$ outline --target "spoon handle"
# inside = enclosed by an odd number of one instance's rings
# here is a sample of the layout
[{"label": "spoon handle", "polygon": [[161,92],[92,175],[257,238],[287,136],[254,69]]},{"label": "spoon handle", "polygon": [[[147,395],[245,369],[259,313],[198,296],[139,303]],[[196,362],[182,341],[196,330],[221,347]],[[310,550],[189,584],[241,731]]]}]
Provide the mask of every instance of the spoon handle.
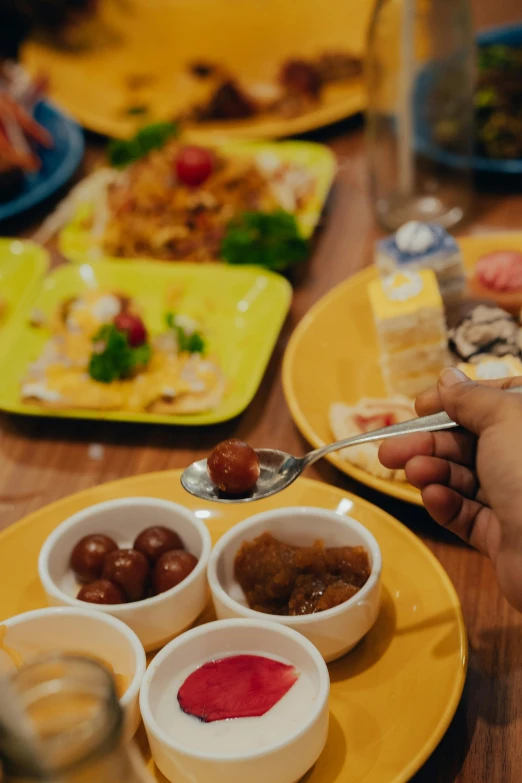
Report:
[{"label": "spoon handle", "polygon": [[[319,459],[328,454],[349,447],[372,442],[402,435],[426,432],[433,432],[455,428],[459,426],[444,411],[439,413],[417,418],[386,427],[370,432],[351,437],[347,439],[332,443],[308,453],[303,459],[305,466],[311,465]],[[514,386],[504,391],[511,393],[522,393],[522,386]]]}]

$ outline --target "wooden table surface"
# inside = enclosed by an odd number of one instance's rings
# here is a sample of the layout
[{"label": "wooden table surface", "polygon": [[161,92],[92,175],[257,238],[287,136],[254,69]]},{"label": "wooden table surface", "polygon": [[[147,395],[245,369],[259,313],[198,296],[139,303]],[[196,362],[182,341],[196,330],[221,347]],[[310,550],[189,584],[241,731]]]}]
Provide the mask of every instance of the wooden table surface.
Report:
[{"label": "wooden table surface", "polygon": [[[370,207],[366,184],[362,121],[358,117],[314,134],[312,138],[330,144],[340,158],[339,175],[308,271],[296,290],[292,308],[259,391],[251,405],[239,419],[215,427],[194,430],[152,426],[58,420],[42,420],[0,415],[0,530],[28,513],[68,494],[122,477],[183,466],[206,455],[210,447],[223,437],[238,436],[256,446],[271,445],[299,455],[308,447],[295,428],[284,401],[281,382],[281,359],[290,334],[302,316],[328,290],[369,263],[377,231]],[[414,780],[418,783],[487,783],[509,783],[522,780],[522,619],[501,597],[490,563],[435,526],[423,510],[384,497],[338,473],[332,466],[325,462],[311,469],[308,475],[357,493],[382,507],[415,531],[438,557],[454,583],[461,600],[470,642],[469,673],[460,707],[442,743]],[[474,217],[462,233],[521,228],[522,195],[478,193]],[[477,27],[521,20],[521,0],[474,0]],[[28,235],[51,205],[7,227],[7,233]],[[103,149],[101,140],[89,136],[83,173],[87,172]],[[95,443],[103,445],[102,459],[89,458],[89,445]]]}]

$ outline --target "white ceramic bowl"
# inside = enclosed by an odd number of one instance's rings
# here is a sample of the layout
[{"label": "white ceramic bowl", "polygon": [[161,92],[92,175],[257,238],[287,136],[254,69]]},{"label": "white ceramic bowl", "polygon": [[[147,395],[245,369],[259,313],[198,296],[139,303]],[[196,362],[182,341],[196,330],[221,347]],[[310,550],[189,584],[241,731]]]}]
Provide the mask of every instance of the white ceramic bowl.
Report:
[{"label": "white ceramic bowl", "polygon": [[[3,645],[12,648],[20,655],[24,663],[48,653],[69,653],[90,655],[107,663],[117,675],[125,677],[128,681],[127,688],[119,700],[125,714],[127,736],[132,737],[141,721],[138,700],[139,690],[146,668],[146,656],[142,645],[135,633],[122,622],[110,616],[87,609],[75,609],[64,607],[54,607],[27,612],[2,621],[0,625],[6,628]],[[14,664],[4,650],[0,649],[0,673],[10,673],[14,669]]]},{"label": "white ceramic bowl", "polygon": [[[77,513],[60,524],[45,541],[40,553],[38,567],[41,582],[51,605],[65,605],[107,613],[125,622],[136,633],[147,652],[157,649],[190,626],[204,609],[208,599],[206,569],[211,549],[211,539],[207,526],[188,509],[170,501],[145,497],[133,497],[96,504]],[[112,537],[120,547],[129,547],[142,530],[155,524],[171,528],[179,534],[187,550],[197,557],[199,562],[189,576],[178,585],[159,595],[137,602],[113,605],[88,604],[75,598],[80,586],[69,566],[70,555],[77,542],[88,534],[103,533]]]},{"label": "white ceramic bowl", "polygon": [[[261,513],[245,520],[232,528],[219,540],[210,557],[208,571],[209,583],[218,619],[237,618],[268,619],[299,631],[313,643],[328,662],[340,657],[354,647],[370,629],[376,620],[380,606],[382,560],[380,549],[373,535],[362,525],[354,519],[336,512],[312,507],[295,507]],[[368,551],[372,573],[367,582],[357,594],[337,607],[313,614],[292,617],[269,615],[248,608],[244,593],[234,577],[234,559],[242,543],[254,539],[266,530],[286,543],[303,546],[312,544],[318,539],[323,540],[326,546],[361,545]]]},{"label": "white ceramic bowl", "polygon": [[[300,634],[266,620],[229,620],[215,622],[193,629],[170,643],[154,659],[146,673],[140,693],[140,706],[153,757],[161,772],[170,780],[176,783],[289,783],[298,781],[315,762],[323,750],[327,738],[329,713],[328,700],[330,685],[327,667],[317,650]],[[311,680],[314,695],[302,712],[302,725],[277,738],[276,744],[269,744],[263,749],[226,756],[209,753],[203,745],[198,751],[188,750],[174,738],[168,721],[162,720],[159,704],[170,681],[182,670],[233,653],[254,653],[286,659]],[[252,721],[252,732],[256,732],[255,718],[240,719]]]}]

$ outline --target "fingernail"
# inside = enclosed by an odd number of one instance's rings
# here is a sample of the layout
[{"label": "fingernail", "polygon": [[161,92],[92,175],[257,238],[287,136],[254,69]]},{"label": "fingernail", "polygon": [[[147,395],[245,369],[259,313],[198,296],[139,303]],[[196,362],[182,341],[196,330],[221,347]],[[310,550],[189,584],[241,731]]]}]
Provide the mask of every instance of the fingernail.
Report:
[{"label": "fingernail", "polygon": [[451,386],[468,381],[469,379],[462,371],[454,367],[450,367],[443,370],[440,375],[439,381],[443,386],[447,387]]}]

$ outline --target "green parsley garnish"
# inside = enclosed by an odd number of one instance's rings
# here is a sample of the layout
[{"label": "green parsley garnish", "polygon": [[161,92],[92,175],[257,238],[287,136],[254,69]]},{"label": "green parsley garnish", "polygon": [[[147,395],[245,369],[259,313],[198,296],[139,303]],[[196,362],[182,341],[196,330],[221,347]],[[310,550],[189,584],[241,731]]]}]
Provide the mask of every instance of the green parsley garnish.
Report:
[{"label": "green parsley garnish", "polygon": [[165,317],[167,325],[169,328],[174,330],[178,345],[179,352],[197,353],[201,354],[205,353],[206,347],[205,341],[199,330],[189,334],[176,322],[176,314],[172,312],[168,312]]},{"label": "green parsley garnish", "polygon": [[151,347],[147,343],[135,348],[130,346],[126,334],[120,331],[112,324],[108,324],[101,327],[93,338],[93,343],[99,343],[104,345],[103,350],[93,352],[90,359],[88,369],[89,375],[95,380],[102,383],[110,383],[115,380],[129,377],[133,371],[148,364],[151,356]]},{"label": "green parsley garnish", "polygon": [[108,148],[107,153],[110,164],[117,168],[122,168],[139,159],[147,155],[151,150],[163,147],[167,140],[178,135],[178,127],[176,123],[168,122],[160,122],[145,126],[139,130],[133,138],[128,140],[123,140],[117,139],[110,142]]},{"label": "green parsley garnish", "polygon": [[300,234],[295,216],[283,210],[278,210],[271,213],[248,211],[230,221],[221,246],[221,255],[230,264],[252,264],[276,271],[282,271],[293,265],[304,262],[308,254],[308,243]]}]

